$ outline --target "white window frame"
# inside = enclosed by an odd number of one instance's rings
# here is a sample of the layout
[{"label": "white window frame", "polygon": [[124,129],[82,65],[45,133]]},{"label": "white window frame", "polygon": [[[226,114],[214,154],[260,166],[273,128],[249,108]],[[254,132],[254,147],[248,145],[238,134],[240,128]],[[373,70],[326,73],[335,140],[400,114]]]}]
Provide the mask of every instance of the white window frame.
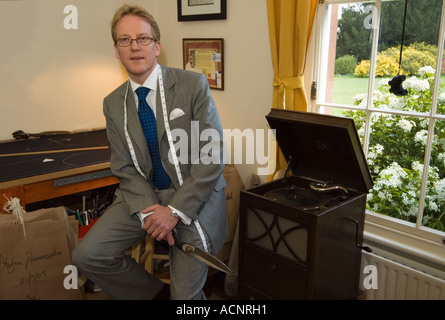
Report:
[{"label": "white window frame", "polygon": [[[425,167],[420,199],[417,223],[410,223],[377,213],[367,211],[365,221],[364,242],[372,247],[375,253],[391,258],[397,256],[399,261],[439,277],[445,279],[445,233],[423,227],[421,223],[423,212],[434,127],[429,125],[429,136],[426,148]],[[372,94],[374,90],[374,81],[370,81],[368,87],[368,104],[365,109],[354,106],[325,103],[318,103],[325,100],[323,96],[326,86],[326,68],[328,51],[326,47],[329,42],[330,15],[328,8],[330,4],[374,2],[377,10],[378,20],[380,19],[381,0],[370,1],[344,0],[326,0],[319,4],[314,24],[311,43],[313,47],[309,50],[314,52],[312,61],[308,62],[306,70],[312,70],[312,82],[317,82],[318,92],[318,98],[310,102],[310,111],[318,113],[324,106],[345,109],[358,110],[366,112],[367,121],[365,130],[364,153],[368,153],[370,117],[373,112],[407,115],[419,117],[419,113],[401,112],[373,108]],[[421,116],[429,119],[430,123],[438,119],[445,120],[445,116],[436,114],[436,110],[443,54],[443,50],[438,50],[435,84],[432,109],[430,113]],[[378,48],[379,32],[373,32],[373,40],[370,60],[371,64],[369,80],[375,78],[375,67]],[[445,0],[443,0],[439,43],[438,47],[443,49],[445,41]],[[375,25],[379,28],[380,22],[376,21]]]}]

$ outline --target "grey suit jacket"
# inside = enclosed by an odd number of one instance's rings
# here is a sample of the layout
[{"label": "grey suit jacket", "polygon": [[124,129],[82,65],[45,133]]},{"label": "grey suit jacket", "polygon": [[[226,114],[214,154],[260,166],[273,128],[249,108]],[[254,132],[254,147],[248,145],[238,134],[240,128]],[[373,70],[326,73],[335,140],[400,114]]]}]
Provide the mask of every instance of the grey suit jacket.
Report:
[{"label": "grey suit jacket", "polygon": [[[162,161],[175,189],[169,197],[169,202],[162,205],[170,205],[187,215],[194,220],[198,220],[210,239],[214,251],[218,253],[227,236],[227,219],[224,190],[226,183],[222,174],[224,166],[223,130],[216,106],[211,96],[207,80],[203,75],[183,70],[161,66],[164,80],[165,95],[170,128],[174,132],[187,133],[187,143],[180,141],[180,170],[184,181],[182,185],[179,184],[174,165],[168,160],[169,145],[165,128],[159,87],[157,91],[157,129]],[[120,182],[120,190],[117,201],[125,201],[130,215],[160,202],[151,180],[152,174],[152,164],[147,145],[138,116],[133,94],[129,85],[126,104],[127,108],[128,133],[132,142],[138,163],[147,180],[136,170],[124,132],[124,99],[127,88],[127,81],[104,99],[104,114],[106,119],[107,133],[111,148],[111,170]],[[217,156],[219,160],[209,164],[193,159],[196,148],[192,145],[198,143],[199,150],[208,150],[210,145],[214,146],[212,160]],[[200,133],[210,131],[219,134],[220,141],[210,143],[205,134],[201,137]],[[192,132],[192,128],[199,128],[199,132]],[[219,145],[219,155],[214,153]],[[179,142],[183,135],[174,142]]]}]

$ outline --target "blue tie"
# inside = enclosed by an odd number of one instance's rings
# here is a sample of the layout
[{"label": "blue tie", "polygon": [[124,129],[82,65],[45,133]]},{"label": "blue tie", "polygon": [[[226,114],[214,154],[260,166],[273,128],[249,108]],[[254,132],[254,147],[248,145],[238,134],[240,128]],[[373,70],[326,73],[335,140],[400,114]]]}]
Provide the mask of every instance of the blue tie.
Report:
[{"label": "blue tie", "polygon": [[156,125],[156,120],[153,111],[146,101],[146,98],[150,90],[145,87],[139,87],[136,91],[139,101],[138,112],[140,120],[144,133],[150,153],[153,165],[153,184],[160,190],[168,188],[170,185],[171,181],[164,168],[161,161],[159,149]]}]

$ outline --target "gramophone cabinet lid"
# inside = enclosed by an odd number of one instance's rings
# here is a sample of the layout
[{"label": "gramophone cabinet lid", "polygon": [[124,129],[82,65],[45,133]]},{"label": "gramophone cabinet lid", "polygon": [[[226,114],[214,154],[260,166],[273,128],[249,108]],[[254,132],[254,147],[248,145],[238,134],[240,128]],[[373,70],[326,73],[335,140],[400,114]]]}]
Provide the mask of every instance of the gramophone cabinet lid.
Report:
[{"label": "gramophone cabinet lid", "polygon": [[293,175],[335,184],[339,184],[351,189],[366,193],[372,188],[373,183],[353,119],[306,112],[301,112],[277,109],[273,109],[266,117],[271,129],[275,129],[276,139],[287,161],[291,160],[290,167]]}]

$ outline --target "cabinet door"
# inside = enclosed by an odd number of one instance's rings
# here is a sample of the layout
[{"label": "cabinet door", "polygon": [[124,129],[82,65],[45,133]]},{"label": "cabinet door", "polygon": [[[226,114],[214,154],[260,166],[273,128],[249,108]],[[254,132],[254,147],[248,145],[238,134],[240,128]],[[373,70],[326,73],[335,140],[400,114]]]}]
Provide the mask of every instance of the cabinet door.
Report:
[{"label": "cabinet door", "polygon": [[314,291],[316,299],[354,299],[359,293],[359,285],[361,261],[361,249],[357,244],[358,241],[361,246],[363,235],[364,205],[364,196],[337,208],[326,214],[320,219],[317,231],[317,235],[319,243],[316,252],[316,261],[314,277],[315,286]]},{"label": "cabinet door", "polygon": [[281,258],[249,245],[243,247],[244,253],[241,262],[242,267],[240,269],[242,273],[243,283],[246,295],[251,295],[256,298],[263,299],[276,299],[280,300],[301,299],[306,299],[307,283],[307,271],[304,269]]}]

